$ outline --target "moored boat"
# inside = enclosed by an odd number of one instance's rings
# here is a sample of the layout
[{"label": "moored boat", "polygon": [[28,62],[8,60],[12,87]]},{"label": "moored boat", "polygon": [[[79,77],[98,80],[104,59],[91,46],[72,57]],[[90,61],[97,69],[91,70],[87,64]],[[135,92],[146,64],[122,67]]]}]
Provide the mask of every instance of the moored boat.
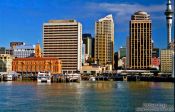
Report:
[{"label": "moored boat", "polygon": [[37,76],[37,82],[42,83],[42,82],[51,83],[51,76],[50,72],[39,72]]},{"label": "moored boat", "polygon": [[8,72],[3,75],[4,81],[12,81],[18,78],[17,77],[17,76],[15,72]]},{"label": "moored boat", "polygon": [[81,80],[81,74],[75,73],[71,73],[69,74],[65,74],[65,75],[68,80],[68,81],[73,82],[80,82]]},{"label": "moored boat", "polygon": [[96,81],[95,77],[91,77],[90,76],[89,81],[94,82]]}]

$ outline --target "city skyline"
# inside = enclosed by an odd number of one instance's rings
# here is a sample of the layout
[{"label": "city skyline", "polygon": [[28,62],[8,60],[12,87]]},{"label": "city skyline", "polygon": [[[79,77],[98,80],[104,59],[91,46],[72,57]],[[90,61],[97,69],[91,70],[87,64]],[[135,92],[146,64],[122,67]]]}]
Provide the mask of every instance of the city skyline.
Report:
[{"label": "city skyline", "polygon": [[[123,0],[115,1],[112,0],[109,2],[106,0],[102,2],[102,0],[88,1],[84,1],[82,0],[74,2],[69,0],[64,1],[62,0],[59,1],[55,0],[47,1],[49,0],[38,0],[37,2],[34,0],[29,1],[17,0],[7,0],[0,3],[0,16],[1,14],[0,23],[0,36],[1,42],[0,46],[9,47],[9,43],[12,41],[21,41],[29,43],[34,44],[38,42],[42,43],[42,24],[47,21],[51,19],[75,19],[82,23],[83,29],[83,33],[91,33],[94,38],[95,30],[95,22],[99,19],[109,14],[113,14],[115,26],[114,45],[114,51],[116,51],[122,46],[126,46],[126,40],[129,35],[129,24],[130,16],[135,12],[141,10],[148,12],[150,14],[153,26],[152,27],[152,31],[153,33],[152,38],[155,44],[154,46],[161,48],[166,48],[167,39],[166,22],[166,18],[164,14],[166,8],[166,4],[167,0],[151,1],[152,2],[146,1],[137,0],[134,2],[130,0],[121,1]],[[172,29],[172,38],[174,38],[174,29]],[[174,1],[173,2],[174,5]]]}]

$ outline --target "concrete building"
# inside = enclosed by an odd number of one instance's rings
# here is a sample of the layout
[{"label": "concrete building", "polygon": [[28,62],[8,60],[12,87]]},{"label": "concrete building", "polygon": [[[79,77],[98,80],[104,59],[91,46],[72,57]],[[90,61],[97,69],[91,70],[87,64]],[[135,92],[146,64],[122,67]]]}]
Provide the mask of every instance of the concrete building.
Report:
[{"label": "concrete building", "polygon": [[62,67],[63,73],[68,72],[76,72],[81,70],[82,64],[82,27],[81,23],[80,23],[75,20],[49,20],[48,23],[44,23],[43,26],[43,49],[44,49],[43,53],[44,57],[54,57],[59,58],[62,62]]},{"label": "concrete building", "polygon": [[126,68],[129,69],[130,69],[130,64],[129,66],[130,62],[130,54],[129,49],[130,51],[129,47],[130,49],[130,39],[128,35],[126,42]]},{"label": "concrete building", "polygon": [[35,45],[20,45],[13,48],[13,56],[16,58],[22,58],[33,57],[34,55],[34,53],[35,49],[34,51]]},{"label": "concrete building", "polygon": [[137,11],[139,12],[135,12],[134,15],[131,16],[130,27],[130,33],[128,46],[129,64],[129,69],[149,69],[151,67],[152,49],[152,31],[151,24],[150,15],[145,12],[141,11]]},{"label": "concrete building", "polygon": [[82,66],[82,70],[79,72],[82,74],[95,75],[102,73],[102,67],[95,65],[88,66],[90,65],[88,65],[84,65],[86,66]]},{"label": "concrete building", "polygon": [[91,64],[93,65],[86,65],[82,66],[82,70],[79,72],[82,74],[95,75],[103,73],[112,73],[112,65],[110,64],[111,65],[106,65],[102,67],[103,66],[99,66],[95,64]]},{"label": "concrete building", "polygon": [[118,59],[118,69],[126,69],[127,61],[126,62],[126,57],[122,57],[121,59]]},{"label": "concrete building", "polygon": [[41,53],[41,49],[38,43],[35,48],[35,57],[23,58],[15,58],[12,63],[12,70],[18,73],[22,74],[37,75],[38,72],[51,72],[51,74],[61,74],[62,71],[61,66],[61,60],[57,59],[59,58],[49,57],[42,57]]},{"label": "concrete building", "polygon": [[92,57],[94,60],[95,54],[95,38],[92,38]]},{"label": "concrete building", "polygon": [[85,54],[89,55],[88,56],[88,57],[92,57],[92,38],[91,34],[84,34],[82,35],[83,39],[83,44],[85,44]]},{"label": "concrete building", "polygon": [[8,54],[13,55],[13,51],[15,51],[11,48],[6,48],[5,50],[5,54]]},{"label": "concrete building", "polygon": [[167,49],[162,49],[160,53],[160,57],[161,67],[161,72],[164,73],[172,73],[172,67],[173,63],[172,65],[173,59],[173,50]]},{"label": "concrete building", "polygon": [[126,57],[126,47],[121,47],[118,52],[118,55],[120,59],[124,57]]},{"label": "concrete building", "polygon": [[105,17],[98,20],[95,24],[95,60],[98,60],[100,65],[104,65],[109,64],[113,65],[114,63],[114,23],[112,15],[109,15]]},{"label": "concrete building", "polygon": [[86,55],[85,51],[86,47],[85,44],[82,44],[82,64],[83,66],[86,60]]},{"label": "concrete building", "polygon": [[118,56],[119,56],[118,59],[118,68],[121,69],[126,69],[127,62],[126,59],[127,61],[126,54],[127,56],[126,51],[126,47],[121,47],[118,52],[119,53]]},{"label": "concrete building", "polygon": [[114,69],[117,70],[118,68],[118,52],[115,52],[114,57]]},{"label": "concrete building", "polygon": [[9,54],[0,54],[0,72],[11,72],[12,70],[12,63],[13,57]]}]

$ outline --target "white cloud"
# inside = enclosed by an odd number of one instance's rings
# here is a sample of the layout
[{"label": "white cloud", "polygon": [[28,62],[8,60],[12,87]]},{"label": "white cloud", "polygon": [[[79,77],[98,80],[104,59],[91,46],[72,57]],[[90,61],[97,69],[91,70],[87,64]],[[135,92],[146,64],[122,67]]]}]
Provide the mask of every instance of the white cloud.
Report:
[{"label": "white cloud", "polygon": [[88,4],[88,7],[93,10],[98,11],[102,11],[110,13],[112,13],[117,17],[115,18],[120,18],[120,22],[124,22],[129,19],[132,14],[137,11],[144,11],[148,12],[151,16],[151,18],[156,19],[162,19],[164,15],[164,12],[166,8],[166,2],[165,4],[155,5],[149,5],[149,6],[138,4],[121,3],[116,4],[110,3],[92,3]]}]

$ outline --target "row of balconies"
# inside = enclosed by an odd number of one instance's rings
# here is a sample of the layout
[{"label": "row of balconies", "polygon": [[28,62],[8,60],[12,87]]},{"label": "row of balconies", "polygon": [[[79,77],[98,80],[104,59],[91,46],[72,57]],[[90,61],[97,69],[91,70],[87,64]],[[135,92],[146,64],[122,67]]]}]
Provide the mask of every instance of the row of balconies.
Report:
[{"label": "row of balconies", "polygon": [[54,33],[52,34],[44,34],[44,37],[46,37],[50,36],[48,37],[53,36],[69,36],[67,37],[72,36],[76,36],[77,38],[78,34],[79,33],[76,33],[72,34],[74,33],[66,34],[68,33],[64,34],[58,34]]}]

